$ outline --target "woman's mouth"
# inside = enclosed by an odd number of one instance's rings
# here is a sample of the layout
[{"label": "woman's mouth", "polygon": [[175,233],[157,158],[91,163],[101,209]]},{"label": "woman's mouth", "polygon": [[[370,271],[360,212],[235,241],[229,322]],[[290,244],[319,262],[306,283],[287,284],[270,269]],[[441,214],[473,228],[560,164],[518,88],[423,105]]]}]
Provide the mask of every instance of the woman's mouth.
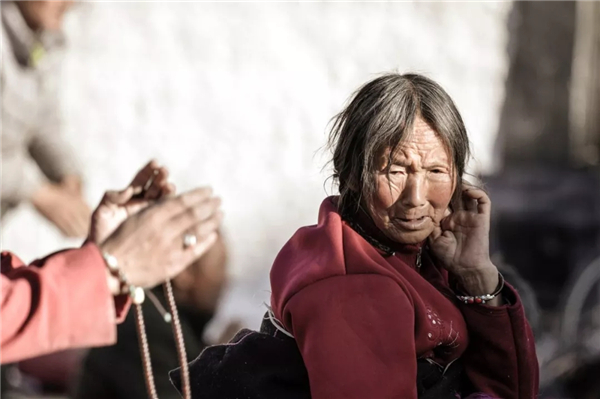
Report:
[{"label": "woman's mouth", "polygon": [[394,218],[394,224],[401,228],[405,230],[419,230],[424,227],[428,220],[428,216],[424,216],[416,218]]}]

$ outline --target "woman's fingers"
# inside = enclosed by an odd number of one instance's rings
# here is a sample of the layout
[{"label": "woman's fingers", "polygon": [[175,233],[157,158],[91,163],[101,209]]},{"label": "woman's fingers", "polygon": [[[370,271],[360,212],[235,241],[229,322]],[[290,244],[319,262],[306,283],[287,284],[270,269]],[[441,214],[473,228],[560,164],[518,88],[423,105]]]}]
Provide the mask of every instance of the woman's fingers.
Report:
[{"label": "woman's fingers", "polygon": [[480,214],[489,214],[491,211],[491,201],[488,195],[483,190],[479,189],[472,188],[468,188],[463,191],[463,197],[466,204],[469,199],[471,203],[470,206]]},{"label": "woman's fingers", "polygon": [[172,231],[176,236],[185,234],[186,231],[195,229],[198,226],[209,221],[219,214],[219,208],[221,204],[221,200],[219,198],[211,197],[190,207],[189,207],[179,214],[174,217],[170,222],[173,226]]},{"label": "woman's fingers", "polygon": [[119,191],[107,191],[104,195],[100,205],[113,205],[111,204],[119,205],[123,205],[127,203],[135,195],[133,186],[129,186],[123,190]]},{"label": "woman's fingers", "polygon": [[145,187],[149,180],[153,177],[154,173],[159,167],[158,163],[154,160],[149,161],[136,175],[130,184],[130,185],[134,190],[134,195],[138,195],[142,193]]},{"label": "woman's fingers", "polygon": [[469,194],[470,189],[467,189],[462,192],[462,195],[463,209],[469,212],[477,212],[477,207],[478,205],[477,200],[472,198]]},{"label": "woman's fingers", "polygon": [[[212,197],[212,190],[208,188],[201,188],[157,203],[146,210],[128,218],[101,244],[101,248],[116,257],[123,265],[124,271],[132,284],[145,287],[154,285],[177,274],[195,260],[204,254],[217,240],[217,231],[221,223],[222,215],[219,211],[220,199]],[[193,235],[194,240],[185,240],[186,233]],[[138,197],[129,202],[147,201]]]},{"label": "woman's fingers", "polygon": [[168,178],[169,174],[167,169],[163,167],[153,170],[153,177],[146,183],[146,187],[144,187],[144,198],[148,200],[154,200],[160,198],[161,193],[163,188],[168,184]]},{"label": "woman's fingers", "polygon": [[[220,200],[213,198],[192,209],[193,214],[185,212],[170,220],[168,224],[172,225],[169,230],[176,232],[173,238],[173,244],[176,251],[182,251],[183,258],[179,266],[187,266],[206,253],[215,242],[217,237],[217,233],[221,225],[223,216],[221,211],[217,209],[220,205]],[[192,245],[186,246],[184,237],[188,234],[194,236],[196,242]]]},{"label": "woman's fingers", "polygon": [[160,204],[160,206],[154,208],[153,212],[157,213],[156,217],[163,221],[169,220],[185,212],[188,212],[192,218],[195,218],[193,208],[200,207],[207,201],[212,198],[212,189],[209,187],[201,187],[169,199],[165,202]]},{"label": "woman's fingers", "polygon": [[195,261],[201,257],[214,245],[218,238],[218,231],[214,231],[208,235],[198,239],[196,244],[184,250],[182,258],[180,262],[173,263],[167,270],[168,278],[173,278]]},{"label": "woman's fingers", "polygon": [[440,222],[440,226],[442,231],[453,230],[455,227],[455,221],[456,214],[451,215],[445,218]]},{"label": "woman's fingers", "polygon": [[211,217],[202,221],[194,226],[190,229],[185,232],[185,234],[193,234],[197,239],[199,241],[204,239],[214,232],[218,230],[221,224],[223,216],[221,211],[216,211]]},{"label": "woman's fingers", "polygon": [[437,225],[429,236],[430,240],[434,241],[441,236],[442,232],[442,231],[441,227],[438,226]]},{"label": "woman's fingers", "polygon": [[160,196],[161,198],[165,198],[175,194],[176,190],[176,186],[172,183],[168,182],[165,186],[162,187],[161,195]]},{"label": "woman's fingers", "polygon": [[144,199],[136,198],[129,201],[126,205],[126,207],[127,215],[130,216],[134,215],[146,208],[150,205],[150,201]]}]

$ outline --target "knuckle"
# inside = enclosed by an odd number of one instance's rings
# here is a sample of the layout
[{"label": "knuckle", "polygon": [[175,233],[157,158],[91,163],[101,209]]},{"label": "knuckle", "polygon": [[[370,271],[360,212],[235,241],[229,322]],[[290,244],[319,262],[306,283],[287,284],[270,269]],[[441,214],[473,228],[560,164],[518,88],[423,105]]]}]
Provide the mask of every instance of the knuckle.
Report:
[{"label": "knuckle", "polygon": [[196,231],[197,235],[198,235],[203,238],[209,234],[212,230],[210,224],[208,223],[203,223],[198,226],[197,225]]},{"label": "knuckle", "polygon": [[214,209],[211,203],[207,202],[203,202],[202,204],[198,206],[198,215],[199,219],[203,220],[206,219],[212,215]]},{"label": "knuckle", "polygon": [[204,254],[211,247],[213,243],[213,241],[209,240],[204,240],[204,241],[195,246],[193,250],[195,256],[200,256]]},{"label": "knuckle", "polygon": [[155,226],[162,221],[162,215],[159,208],[158,208],[153,212],[149,213],[149,214],[148,218],[151,225],[153,228]]},{"label": "knuckle", "polygon": [[200,206],[198,206],[190,208],[191,216],[193,218],[197,220],[202,220],[204,216],[205,212],[205,211],[204,207]]},{"label": "knuckle", "polygon": [[177,206],[183,207],[187,207],[188,202],[187,199],[188,197],[184,195],[182,195],[177,197],[172,200]]}]

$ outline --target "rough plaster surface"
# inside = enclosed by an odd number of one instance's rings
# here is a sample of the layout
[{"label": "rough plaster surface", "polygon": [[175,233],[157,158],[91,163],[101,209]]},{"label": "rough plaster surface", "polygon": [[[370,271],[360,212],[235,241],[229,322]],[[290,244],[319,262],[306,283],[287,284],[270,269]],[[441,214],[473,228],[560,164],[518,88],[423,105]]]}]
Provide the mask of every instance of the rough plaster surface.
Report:
[{"label": "rough plaster surface", "polygon": [[[422,72],[439,81],[454,98],[469,128],[475,156],[471,170],[486,171],[493,169],[492,151],[504,89],[507,65],[506,46],[506,19],[511,3],[501,3],[129,3],[81,3],[67,18],[66,28],[69,44],[64,65],[61,104],[65,121],[65,132],[79,153],[89,201],[96,204],[105,189],[123,187],[140,165],[154,156],[170,168],[174,182],[183,190],[210,183],[224,200],[225,230],[231,249],[231,273],[235,278],[229,295],[222,305],[220,320],[238,316],[251,326],[257,326],[264,309],[261,302],[268,301],[268,270],[278,250],[299,226],[315,223],[318,207],[325,194],[334,192],[330,184],[322,184],[330,171],[323,169],[327,154],[323,149],[329,119],[338,111],[354,89],[380,72],[395,70]],[[68,245],[77,245],[78,241],[66,241],[26,205],[10,216],[3,227],[3,247],[14,250],[28,260]]]}]

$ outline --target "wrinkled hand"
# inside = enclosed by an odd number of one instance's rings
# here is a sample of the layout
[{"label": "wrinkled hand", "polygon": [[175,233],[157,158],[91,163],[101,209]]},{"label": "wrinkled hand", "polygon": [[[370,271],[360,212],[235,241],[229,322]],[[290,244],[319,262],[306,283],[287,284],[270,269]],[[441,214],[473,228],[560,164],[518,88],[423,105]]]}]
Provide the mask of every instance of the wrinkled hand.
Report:
[{"label": "wrinkled hand", "polygon": [[58,184],[48,183],[38,190],[31,199],[31,201],[37,211],[52,223],[67,237],[84,237],[88,229],[91,211],[80,193],[71,192]]},{"label": "wrinkled hand", "polygon": [[[463,209],[450,214],[443,219],[440,224],[433,232],[429,238],[430,248],[437,259],[441,261],[443,266],[460,278],[464,278],[473,283],[473,291],[483,290],[489,293],[494,289],[497,282],[497,271],[490,259],[489,250],[489,237],[491,210],[491,202],[485,191],[469,187],[464,189],[462,195]],[[486,287],[478,287],[481,283]]]},{"label": "wrinkled hand", "polygon": [[[120,269],[125,275],[130,283],[136,286],[151,287],[175,276],[206,252],[217,240],[217,231],[221,223],[220,200],[212,196],[212,190],[208,188],[201,188],[157,203],[129,217],[99,246],[100,250],[112,255],[117,259]],[[183,238],[186,233],[196,235],[197,243],[189,247],[184,246]]]},{"label": "wrinkled hand", "polygon": [[166,168],[160,167],[154,159],[138,172],[128,187],[121,191],[110,191],[106,192],[99,205],[92,215],[92,221],[90,230],[88,240],[99,244],[103,242],[129,217],[134,215],[155,201],[174,193],[175,189],[174,185],[168,182],[168,172]]}]

